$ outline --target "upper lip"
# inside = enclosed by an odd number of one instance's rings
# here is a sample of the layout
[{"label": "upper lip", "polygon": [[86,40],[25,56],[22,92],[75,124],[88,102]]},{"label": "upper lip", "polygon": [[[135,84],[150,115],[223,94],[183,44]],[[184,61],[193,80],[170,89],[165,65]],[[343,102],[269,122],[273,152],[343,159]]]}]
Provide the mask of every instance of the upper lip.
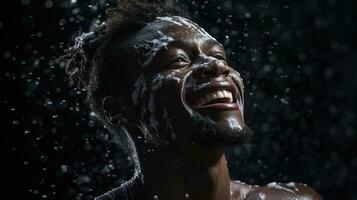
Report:
[{"label": "upper lip", "polygon": [[219,81],[215,82],[212,82],[207,84],[203,83],[196,87],[197,89],[192,89],[191,92],[190,90],[186,96],[187,99],[190,104],[192,105],[195,101],[196,100],[204,96],[209,93],[216,91],[223,90],[227,90],[231,92],[233,97],[233,103],[236,103],[239,98],[238,97],[239,94],[238,89],[236,85],[228,81]]}]

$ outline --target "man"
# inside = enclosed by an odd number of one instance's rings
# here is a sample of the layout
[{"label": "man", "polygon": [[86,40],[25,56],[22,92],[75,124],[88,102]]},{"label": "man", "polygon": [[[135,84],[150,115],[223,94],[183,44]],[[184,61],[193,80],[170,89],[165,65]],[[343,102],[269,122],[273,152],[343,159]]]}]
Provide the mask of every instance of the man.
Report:
[{"label": "man", "polygon": [[137,157],[137,171],[132,179],[121,186],[97,198],[98,200],[107,199],[161,199],[166,200],[177,199],[207,200],[300,199],[323,199],[315,191],[306,185],[294,183],[280,184],[274,182],[263,187],[248,185],[238,181],[231,181],[225,157],[225,149],[232,145],[244,145],[251,135],[249,128],[245,125],[243,115],[243,82],[239,73],[229,66],[223,46],[198,25],[184,17],[180,9],[172,9],[161,1],[128,1],[119,2],[117,7],[110,11],[107,22],[97,27],[91,32],[78,37],[75,46],[69,49],[68,53],[64,58],[67,62],[67,71],[74,82],[87,91],[88,99],[92,109],[113,134],[124,134],[129,137]]}]

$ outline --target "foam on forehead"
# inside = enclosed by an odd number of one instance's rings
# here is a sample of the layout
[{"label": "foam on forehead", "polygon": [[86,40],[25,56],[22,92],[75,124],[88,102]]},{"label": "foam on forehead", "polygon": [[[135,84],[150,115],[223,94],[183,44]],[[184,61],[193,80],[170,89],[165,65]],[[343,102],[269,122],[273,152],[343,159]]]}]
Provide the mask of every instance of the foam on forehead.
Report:
[{"label": "foam on forehead", "polygon": [[208,33],[201,27],[197,24],[186,18],[179,16],[167,16],[165,17],[157,17],[157,20],[160,20],[170,22],[176,25],[189,28],[190,29],[194,32],[200,34],[209,38],[215,41],[217,40]]},{"label": "foam on forehead", "polygon": [[[167,48],[169,43],[175,40],[173,35],[170,36],[170,34],[166,35],[161,31],[154,31],[156,26],[154,22],[147,25],[155,28],[149,31],[145,30],[141,32],[141,36],[144,35],[141,39],[135,38],[134,41],[137,40],[137,44],[133,45],[133,48],[139,51],[141,49],[146,49],[145,53],[141,54],[144,56],[144,60],[141,61],[142,66],[145,67],[149,65],[157,54],[162,48]],[[214,38],[201,27],[195,23],[185,18],[179,16],[175,16],[171,17],[167,16],[168,17],[157,17],[157,20],[166,22],[183,28],[190,29],[192,33],[200,35],[201,37],[205,37],[215,41],[218,43],[215,38]],[[151,33],[154,33],[154,38],[152,37]]]}]

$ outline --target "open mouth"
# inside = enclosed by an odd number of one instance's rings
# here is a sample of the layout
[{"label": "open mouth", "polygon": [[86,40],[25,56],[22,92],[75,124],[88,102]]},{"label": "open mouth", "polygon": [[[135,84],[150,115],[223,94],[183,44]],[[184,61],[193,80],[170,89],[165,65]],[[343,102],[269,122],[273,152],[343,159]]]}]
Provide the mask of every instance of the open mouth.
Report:
[{"label": "open mouth", "polygon": [[204,106],[212,104],[221,103],[233,103],[233,93],[227,90],[219,90],[217,91],[211,92],[207,94],[203,97],[197,99],[193,104],[195,106]]},{"label": "open mouth", "polygon": [[191,92],[187,97],[189,104],[195,109],[238,109],[237,99],[238,100],[237,94],[238,95],[237,89],[231,83],[227,82],[218,82],[214,83],[211,83],[205,86],[200,89],[195,91],[191,91]]}]

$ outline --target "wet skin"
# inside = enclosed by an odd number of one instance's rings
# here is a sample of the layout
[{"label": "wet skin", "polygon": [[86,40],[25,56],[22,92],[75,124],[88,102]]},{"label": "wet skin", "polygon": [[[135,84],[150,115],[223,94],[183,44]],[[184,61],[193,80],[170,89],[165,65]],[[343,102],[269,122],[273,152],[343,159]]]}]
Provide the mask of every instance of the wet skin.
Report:
[{"label": "wet skin", "polygon": [[[114,125],[120,125],[112,116],[122,113],[126,116],[125,125],[136,146],[142,172],[144,176],[145,199],[153,199],[157,196],[161,199],[225,200],[232,199],[276,199],[322,199],[315,191],[307,186],[300,184],[271,184],[263,187],[249,185],[235,181],[230,181],[229,173],[224,153],[230,142],[225,140],[240,140],[239,135],[245,126],[243,115],[243,82],[238,72],[229,66],[225,53],[224,47],[196,24],[186,19],[179,17],[164,17],[156,20],[148,25],[129,41],[128,51],[131,51],[133,56],[122,63],[132,63],[132,67],[137,67],[139,72],[129,99],[127,95],[104,98],[103,107],[108,112],[108,120]],[[214,140],[218,140],[216,144],[207,146],[202,142],[192,139],[199,130],[192,130],[191,123],[193,114],[197,114],[210,121],[218,127],[237,134],[226,138],[216,134],[226,134],[219,132],[214,135],[206,134]]]},{"label": "wet skin", "polygon": [[[183,129],[182,124],[186,125],[191,123],[191,115],[194,113],[199,114],[214,122],[215,125],[237,131],[238,132],[244,128],[243,109],[243,84],[241,79],[239,73],[228,66],[225,53],[223,46],[201,28],[182,18],[170,20],[165,19],[160,19],[149,25],[140,32],[133,39],[133,52],[138,54],[139,60],[138,66],[142,69],[143,73],[134,86],[146,85],[138,88],[145,88],[145,91],[136,88],[135,94],[133,100],[136,108],[133,110],[148,110],[145,118],[138,116],[145,125],[143,129],[150,129],[156,131],[155,135],[151,131],[148,137],[161,143],[176,144],[181,145],[187,143],[186,138],[191,136],[186,133],[191,131]],[[172,116],[174,115],[179,116],[180,121],[163,122],[162,116]],[[166,125],[169,125],[169,131],[162,131],[159,129]],[[175,107],[173,113],[168,107]],[[139,106],[144,104],[143,108]]]}]

